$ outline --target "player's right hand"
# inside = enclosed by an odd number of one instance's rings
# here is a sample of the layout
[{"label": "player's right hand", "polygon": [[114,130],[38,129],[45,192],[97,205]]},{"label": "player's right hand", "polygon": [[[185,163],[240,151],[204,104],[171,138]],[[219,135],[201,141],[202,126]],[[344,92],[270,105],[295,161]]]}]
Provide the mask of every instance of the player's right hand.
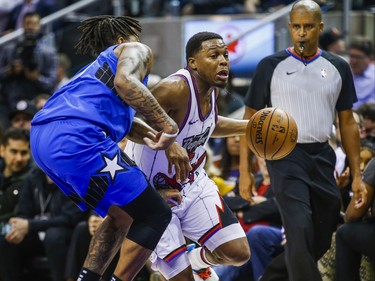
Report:
[{"label": "player's right hand", "polygon": [[181,147],[177,142],[174,142],[165,152],[166,156],[168,160],[168,173],[172,175],[172,168],[174,165],[175,169],[175,178],[178,183],[183,182],[187,179],[192,168],[191,163],[190,165],[188,154],[185,148]]},{"label": "player's right hand", "polygon": [[145,144],[149,147],[154,150],[164,150],[168,148],[175,140],[178,134],[178,132],[174,134],[169,134],[162,132],[158,132],[158,133],[154,135],[151,137],[144,137],[143,140]]}]

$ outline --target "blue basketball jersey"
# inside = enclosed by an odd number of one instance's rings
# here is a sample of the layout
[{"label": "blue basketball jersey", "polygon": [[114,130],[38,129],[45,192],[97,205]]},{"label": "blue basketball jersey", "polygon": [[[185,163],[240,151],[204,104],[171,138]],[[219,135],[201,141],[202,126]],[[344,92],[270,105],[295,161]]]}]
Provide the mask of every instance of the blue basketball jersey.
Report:
[{"label": "blue basketball jersey", "polygon": [[116,46],[112,46],[100,54],[95,61],[78,72],[69,83],[56,92],[36,115],[32,121],[30,146],[36,163],[59,187],[72,200],[83,210],[91,208],[104,217],[112,205],[123,206],[129,203],[139,196],[148,185],[146,178],[137,166],[122,152],[117,143],[125,137],[130,130],[135,113],[135,110],[123,102],[117,95],[114,85],[118,57],[113,53]]},{"label": "blue basketball jersey", "polygon": [[[74,119],[82,119],[101,127],[105,133],[117,142],[121,141],[130,130],[133,118],[135,114],[135,110],[123,102],[117,95],[114,86],[114,80],[118,59],[114,52],[117,45],[108,48],[100,54],[96,60],[82,69],[64,86],[55,93],[47,102],[41,110],[37,113],[32,121],[32,125],[48,123],[55,120]],[[142,83],[147,84],[147,76]]]}]

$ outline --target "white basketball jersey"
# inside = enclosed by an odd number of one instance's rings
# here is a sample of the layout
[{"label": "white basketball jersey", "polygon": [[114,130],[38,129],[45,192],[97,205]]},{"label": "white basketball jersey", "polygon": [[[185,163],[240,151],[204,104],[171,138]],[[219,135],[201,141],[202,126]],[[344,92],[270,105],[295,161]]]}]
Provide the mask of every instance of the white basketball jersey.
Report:
[{"label": "white basketball jersey", "polygon": [[172,174],[168,174],[168,161],[164,151],[155,151],[144,145],[137,144],[129,141],[125,149],[125,153],[136,162],[137,166],[144,172],[151,185],[156,189],[165,188],[176,188],[180,190],[185,187],[204,174],[204,166],[206,159],[206,151],[205,146],[209,139],[215,127],[217,121],[216,100],[216,94],[214,90],[211,95],[211,107],[206,116],[202,116],[201,108],[199,102],[199,95],[195,81],[187,69],[181,69],[170,76],[178,76],[186,82],[189,88],[190,95],[185,117],[179,129],[180,130],[176,140],[179,144],[187,150],[192,168],[188,178],[184,183],[177,183],[175,179],[175,171],[173,170]]}]

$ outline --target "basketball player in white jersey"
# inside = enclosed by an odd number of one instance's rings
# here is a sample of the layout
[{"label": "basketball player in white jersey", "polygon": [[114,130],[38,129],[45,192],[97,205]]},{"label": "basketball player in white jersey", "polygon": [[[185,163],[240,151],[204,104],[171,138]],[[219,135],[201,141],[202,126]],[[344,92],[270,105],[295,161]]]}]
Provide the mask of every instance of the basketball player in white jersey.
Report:
[{"label": "basketball player in white jersey", "polygon": [[[172,208],[172,219],[150,259],[153,264],[153,269],[160,271],[167,280],[180,281],[205,280],[218,280],[217,276],[211,276],[214,272],[210,269],[210,265],[217,264],[234,265],[239,266],[247,262],[250,256],[250,250],[244,231],[233,214],[220,195],[214,182],[209,179],[204,170],[206,155],[205,145],[210,137],[225,137],[245,134],[247,121],[227,118],[217,115],[216,100],[218,93],[218,88],[224,88],[227,84],[230,64],[228,56],[228,50],[221,36],[215,33],[207,32],[200,32],[193,36],[186,45],[186,55],[187,65],[186,69],[182,69],[162,80],[152,91],[155,97],[166,112],[179,126],[179,133],[175,144],[167,151],[159,152],[148,149],[145,145],[128,142],[125,152],[133,159],[145,174],[150,183],[158,190],[175,189],[179,190],[182,197],[180,205],[176,202]],[[202,246],[187,254],[185,236]]]}]

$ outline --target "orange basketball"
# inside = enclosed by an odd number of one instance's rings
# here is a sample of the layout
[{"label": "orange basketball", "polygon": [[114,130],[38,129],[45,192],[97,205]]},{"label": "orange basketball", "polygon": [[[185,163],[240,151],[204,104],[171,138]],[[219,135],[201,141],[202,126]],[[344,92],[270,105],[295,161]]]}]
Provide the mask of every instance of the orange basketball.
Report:
[{"label": "orange basketball", "polygon": [[258,111],[251,117],[248,123],[246,133],[248,145],[252,152],[258,156],[270,160],[277,160],[282,158],[289,154],[294,148],[297,142],[298,131],[296,123],[292,116],[280,108],[268,107],[270,108],[265,108]]}]

